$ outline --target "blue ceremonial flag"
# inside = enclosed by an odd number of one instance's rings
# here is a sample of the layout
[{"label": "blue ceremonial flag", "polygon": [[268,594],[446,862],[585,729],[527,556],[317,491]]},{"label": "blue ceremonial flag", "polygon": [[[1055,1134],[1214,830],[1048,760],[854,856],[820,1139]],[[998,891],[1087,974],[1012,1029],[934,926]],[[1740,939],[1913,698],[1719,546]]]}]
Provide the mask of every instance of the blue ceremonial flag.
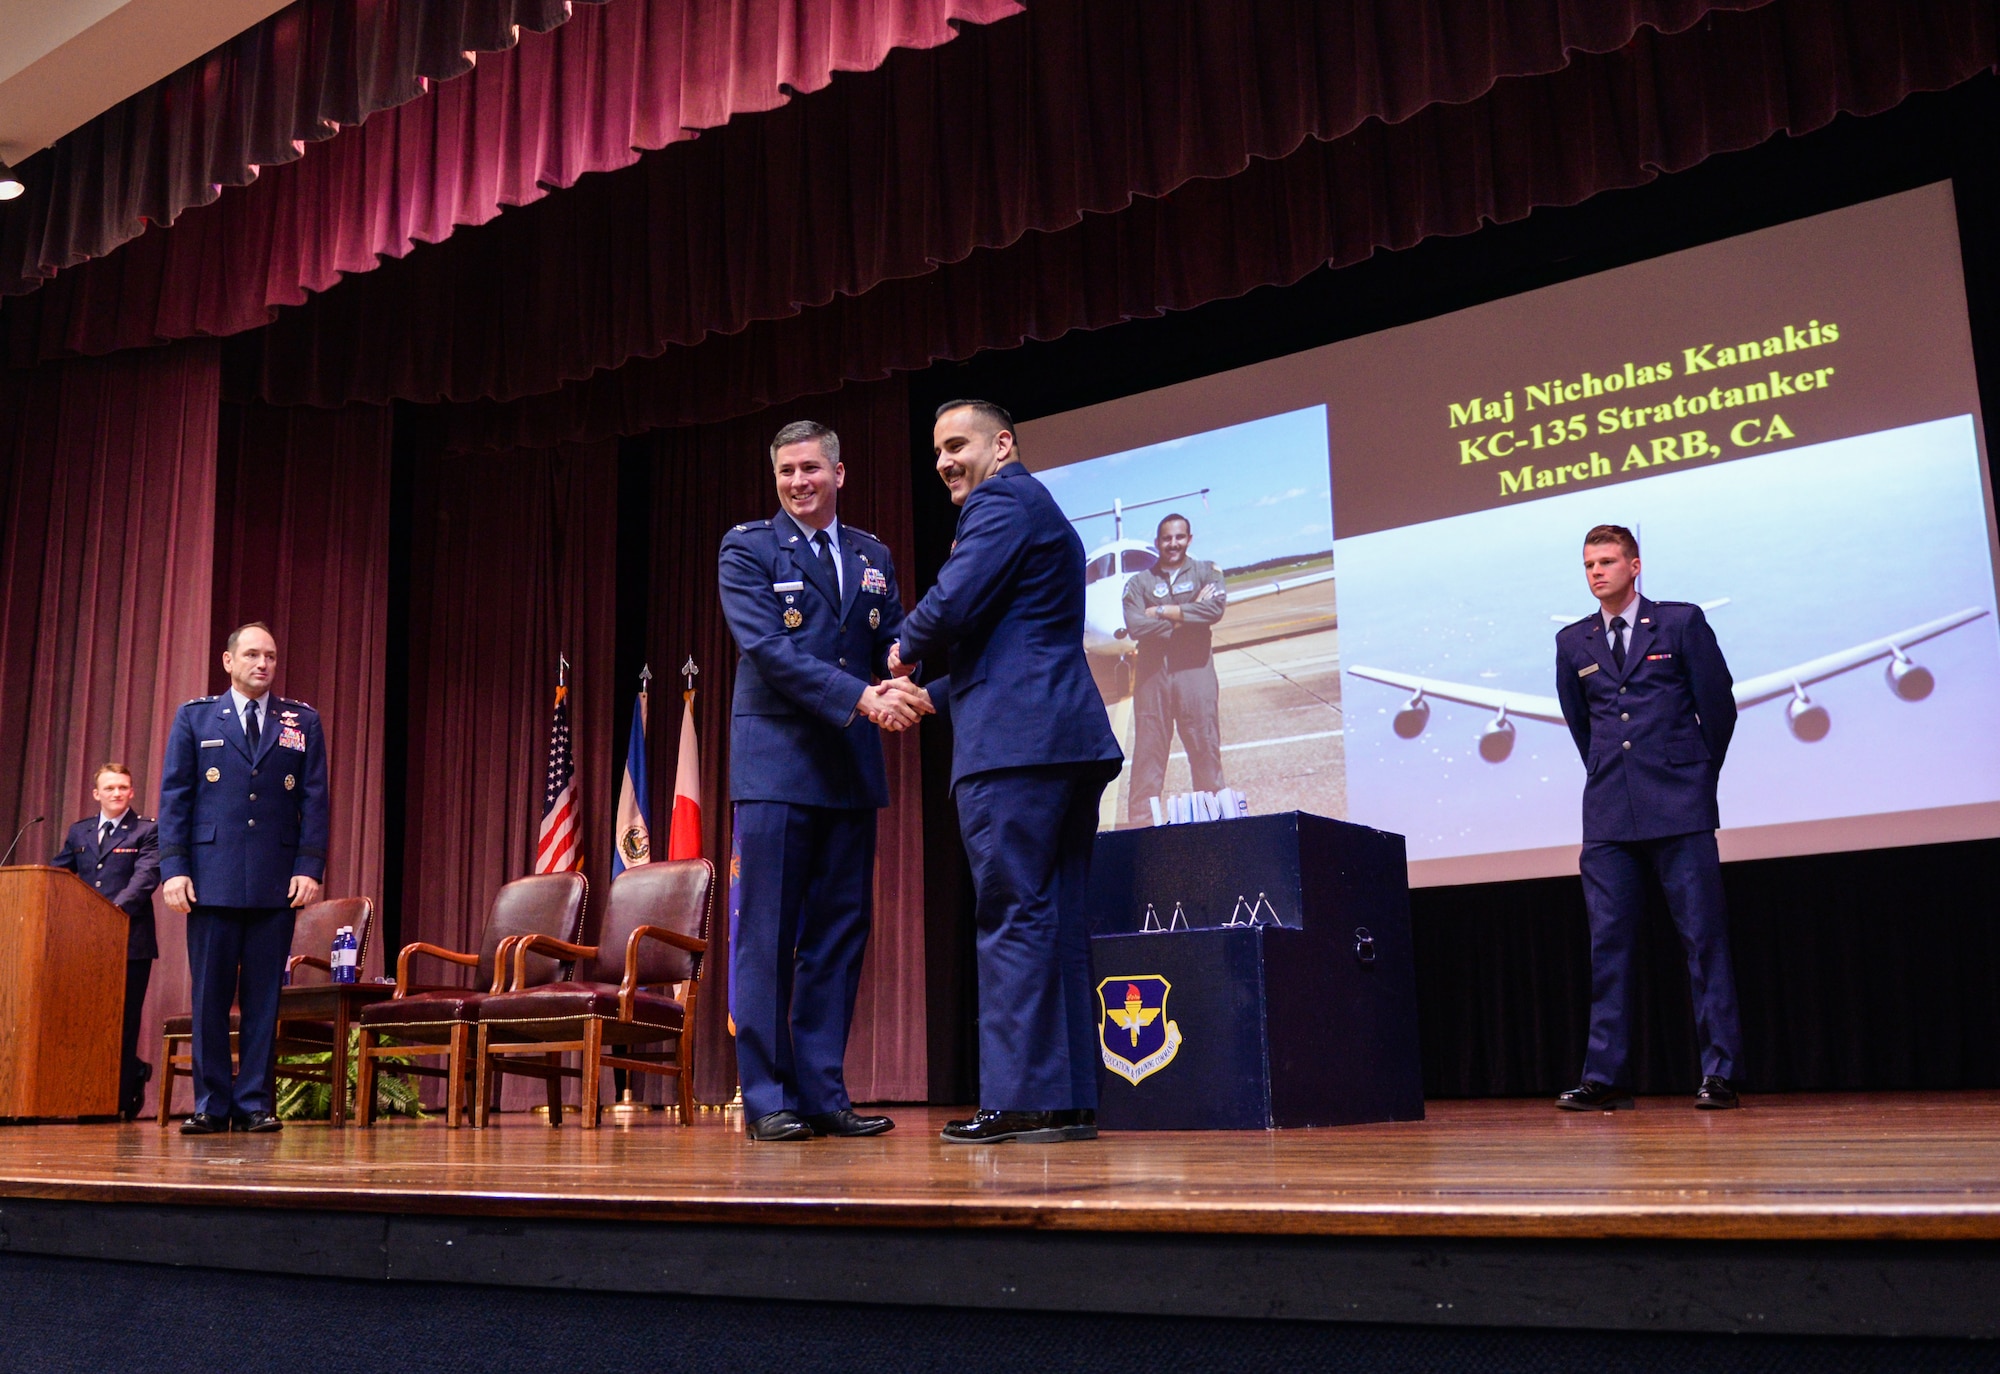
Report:
[{"label": "blue ceremonial flag", "polygon": [[643,865],[650,861],[650,837],[646,756],[646,737],[648,697],[642,678],[642,689],[635,699],[624,771],[618,802],[614,849],[610,871],[614,879],[627,868]]}]

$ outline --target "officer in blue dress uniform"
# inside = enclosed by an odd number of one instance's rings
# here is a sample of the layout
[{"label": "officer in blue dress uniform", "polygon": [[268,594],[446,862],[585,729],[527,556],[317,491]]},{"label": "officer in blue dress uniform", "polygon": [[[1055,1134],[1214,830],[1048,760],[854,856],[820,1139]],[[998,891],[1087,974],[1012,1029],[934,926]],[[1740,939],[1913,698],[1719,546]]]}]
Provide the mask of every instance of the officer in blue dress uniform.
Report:
[{"label": "officer in blue dress uniform", "polygon": [[[278,660],[275,639],[262,623],[232,631],[222,660],[232,688],[222,696],[196,699],[179,708],[167,741],[159,823],[162,897],[185,914],[193,998],[193,1062],[197,1111],[182,1126],[183,1134],[278,1130],[272,1070],[279,997],[297,909],[319,901],[329,830],[327,768],[319,718],[311,706],[269,692]],[[232,1000],[239,1006],[238,1069],[231,1073],[230,1012]]]},{"label": "officer in blue dress uniform", "polygon": [[732,706],[730,781],[741,876],[737,917],[730,936],[730,1000],[747,1134],[759,1141],[878,1135],[894,1128],[891,1118],[855,1114],[843,1080],[846,1046],[871,921],[877,812],[889,802],[879,728],[897,730],[915,723],[920,713],[913,687],[880,679],[903,615],[890,551],[879,539],[837,520],[837,494],[845,476],[834,431],[803,420],[779,430],[770,448],[781,511],[770,519],[737,525],[723,537],[718,559],[723,613],[740,651]]},{"label": "officer in blue dress uniform", "polygon": [[98,812],[75,823],[67,833],[62,850],[51,859],[52,866],[70,870],[129,918],[121,1045],[119,1112],[127,1121],[137,1117],[153,1067],[137,1054],[140,1023],[154,960],[159,956],[151,897],[159,882],[159,853],[156,824],[132,810],[133,783],[130,770],[122,763],[106,762],[94,774],[92,797],[98,804]]},{"label": "officer in blue dress uniform", "polygon": [[976,891],[981,1109],[973,1118],[947,1124],[944,1139],[967,1144],[1017,1140],[1041,1143],[1095,1138],[1098,1051],[1084,901],[1102,791],[1124,761],[1084,655],[1084,549],[1072,526],[1046,488],[1018,462],[1012,420],[1002,408],[985,401],[956,401],[939,408],[933,429],[938,472],[961,510],[954,547],[934,587],[906,619],[890,665],[895,672],[949,649],[950,676],[925,683],[928,698],[949,714],[953,732],[952,786]]},{"label": "officer in blue dress uniform", "polygon": [[1586,578],[1601,610],[1557,633],[1557,694],[1588,773],[1584,795],[1581,867],[1591,939],[1592,1007],[1582,1083],[1557,1097],[1557,1106],[1575,1111],[1631,1107],[1627,1071],[1634,957],[1649,872],[1661,884],[1686,952],[1704,1075],[1695,1103],[1700,1108],[1734,1108],[1740,1034],[1717,842],[1717,782],[1737,716],[1729,669],[1700,608],[1689,603],[1652,601],[1636,594],[1640,550],[1633,534],[1622,526],[1600,525],[1585,535]]}]

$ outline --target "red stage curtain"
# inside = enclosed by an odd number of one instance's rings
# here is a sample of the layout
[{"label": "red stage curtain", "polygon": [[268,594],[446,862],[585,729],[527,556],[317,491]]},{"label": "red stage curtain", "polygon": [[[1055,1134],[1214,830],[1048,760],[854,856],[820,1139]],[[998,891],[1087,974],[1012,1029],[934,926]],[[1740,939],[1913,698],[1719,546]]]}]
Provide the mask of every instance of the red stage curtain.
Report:
[{"label": "red stage curtain", "polygon": [[[1645,32],[1614,54],[1577,58],[1555,75],[1501,81],[1470,104],[1432,106],[1400,124],[1371,121],[1336,141],[1314,141],[1222,180],[1192,180],[1168,195],[970,256],[934,271],[643,359],[513,404],[474,403],[451,410],[452,445],[476,449],[636,432],[653,426],[709,421],[899,371],[1233,296],[1442,234],[1461,234],[1692,166],[1710,155],[1825,126],[1840,112],[1879,113],[1915,90],[1945,88],[1989,68],[2000,55],[2000,26],[1989,3],[1908,7],[1787,0],[1747,14],[1717,14],[1678,36]],[[392,323],[366,299],[399,279],[407,292],[451,291],[438,280],[485,246],[484,231],[463,236],[424,264],[412,261],[353,284],[312,307],[348,316],[341,328],[317,333],[310,309],[271,330],[265,366],[292,368],[289,387],[310,388],[314,361],[336,396],[361,373],[320,350],[341,338],[376,340],[370,358]],[[924,58],[939,64],[968,58],[1011,25]],[[587,256],[582,240],[546,254],[571,266]],[[448,303],[426,316],[455,342]],[[369,375],[363,392],[419,376]],[[1011,170],[1024,198],[1038,182],[1029,169]],[[461,376],[496,376],[455,357]],[[628,317],[600,314],[607,335]],[[618,177],[570,193],[596,195]]]},{"label": "red stage curtain", "polygon": [[[178,705],[204,691],[210,654],[210,572],[215,532],[219,349],[212,341],[189,344],[0,375],[0,695],[0,827],[9,839],[30,816],[48,819],[24,838],[17,857],[40,863],[57,850],[67,824],[92,812],[90,770],[110,758],[132,765],[141,813],[154,815],[167,730]],[[140,1045],[157,1045],[161,1018],[189,1007],[183,920],[155,901],[160,957],[151,985]]]},{"label": "red stage curtain", "polygon": [[[903,54],[877,72],[572,191],[333,289],[267,332],[261,395],[282,402],[515,398],[729,331],[957,263],[949,281],[909,285],[857,319],[842,307],[803,337],[765,328],[694,362],[677,357],[518,417],[474,417],[458,442],[498,445],[717,417],[985,347],[1213,299],[1406,242],[1567,203],[1848,111],[1882,110],[1912,90],[1945,87],[1991,65],[1996,49],[1993,0],[1902,6],[1886,0],[1777,0],[1745,15],[1684,3],[1474,6],[1431,27],[1376,19],[1366,6],[1052,3],[931,52]],[[102,347],[198,328],[239,329],[217,262],[259,263],[297,238],[276,219],[228,253],[174,249],[174,267],[124,253],[6,311],[15,357]],[[202,324],[159,303],[164,290],[209,312]]]},{"label": "red stage curtain", "polygon": [[[326,896],[368,896],[382,907],[384,741],[387,637],[391,413],[387,408],[358,406],[339,411],[227,404],[221,410],[211,649],[239,624],[258,619],[271,626],[280,646],[279,692],[311,702],[321,714],[329,756],[332,817]],[[217,653],[211,652],[208,691],[227,690]],[[380,969],[381,929],[377,924],[366,975]]]},{"label": "red stage curtain", "polygon": [[[730,848],[728,793],[728,730],[737,652],[719,609],[716,550],[730,523],[772,516],[777,507],[767,447],[777,429],[795,419],[814,418],[838,431],[848,478],[841,494],[840,517],[884,539],[895,557],[906,603],[914,604],[914,541],[909,484],[907,391],[898,379],[809,400],[728,423],[661,432],[651,437],[655,452],[651,658],[664,680],[691,653],[701,670],[695,707],[702,752],[703,848],[725,869]],[[913,731],[886,740],[892,802],[879,826],[875,918],[847,1061],[848,1088],[857,1101],[923,1100],[927,1095],[923,925],[922,799],[917,736]],[[733,1046],[726,1033],[726,931],[718,931],[703,1017],[697,1092],[703,1102],[728,1101],[736,1085]],[[662,710],[655,716],[650,741],[654,817],[670,815],[680,713]]]},{"label": "red stage curtain", "polygon": [[[614,786],[613,665],[615,626],[616,451],[611,444],[509,454],[476,461],[433,455],[420,460],[414,481],[407,681],[390,687],[409,692],[408,778],[402,937],[462,950],[475,948],[491,899],[504,883],[530,872],[539,824],[559,653],[569,659],[570,710],[586,876],[591,886],[586,935],[593,934],[608,882]],[[449,982],[450,966],[438,966],[423,976]]]},{"label": "red stage curtain", "polygon": [[306,143],[322,141],[376,113],[419,97],[428,81],[455,77],[472,68],[475,53],[511,47],[520,27],[545,31],[569,17],[569,0],[300,0],[90,121],[21,165],[28,191],[0,220],[0,296],[29,290],[56,271],[102,255],[154,225],[170,225],[186,209],[216,201],[224,186],[242,187],[266,168],[298,159]]},{"label": "red stage curtain", "polygon": [[[371,55],[389,70],[333,108],[394,106],[302,158],[289,140],[249,158],[233,144],[173,201],[145,212],[161,226],[197,204],[171,231],[154,231],[109,260],[59,279],[58,304],[46,305],[44,351],[95,352],[199,334],[227,334],[263,325],[276,310],[412,250],[576,182],[586,172],[628,167],[643,149],[658,149],[828,84],[834,72],[871,70],[894,48],[947,43],[957,22],[983,22],[1018,12],[1019,0],[850,0],[802,6],[783,0],[611,0],[584,10],[550,34],[525,34],[516,47],[415,99],[410,36],[390,25],[370,37],[397,50]],[[20,291],[79,258],[56,221],[38,242],[15,243],[48,217],[37,212],[49,175],[30,168],[28,208],[0,221],[0,294]],[[226,70],[239,83],[263,82],[317,110],[332,98],[313,89],[316,78],[343,92],[361,79],[355,71],[296,61],[289,45],[238,43],[245,50]],[[303,110],[285,123],[285,140],[329,138],[340,115],[305,117]],[[301,3],[264,27],[282,27],[280,20],[338,26],[318,5]],[[95,254],[140,233],[136,216],[126,228],[97,230]],[[212,182],[242,185],[246,161],[267,164],[253,186],[220,198]],[[445,55],[463,71],[464,55],[423,43],[414,56],[435,63]],[[561,9],[538,12],[539,28],[560,22]],[[92,186],[94,200],[117,200],[108,186]],[[222,119],[264,128],[270,119]]]},{"label": "red stage curtain", "polygon": [[[456,352],[432,356],[423,343],[345,360],[339,381],[323,375],[309,391],[287,386],[294,349],[281,342],[270,400],[324,399],[328,393],[463,399],[528,395],[620,362],[932,269],[933,264],[1072,224],[1087,210],[1109,213],[1197,178],[1235,175],[1253,159],[1284,156],[1306,138],[1339,138],[1371,118],[1401,119],[1430,104],[1474,99],[1501,75],[1556,71],[1572,50],[1614,50],[1647,25],[1682,29],[1715,6],[1708,0],[1629,0],[1619,5],[1469,0],[1416,14],[1367,0],[1337,6],[1305,0],[1250,6],[1065,1],[926,54],[902,54],[877,76],[842,83],[769,119],[745,121],[667,157],[647,159],[641,175],[580,184],[545,212],[503,220],[472,254],[420,255],[423,289],[412,295],[408,277],[314,316],[313,332],[334,335],[374,311],[424,300],[418,315],[458,334]],[[193,332],[228,333],[261,322],[266,301],[298,301],[286,248],[319,200],[299,199],[299,209],[229,236],[232,252],[196,248],[193,218],[170,237],[172,266],[133,255],[85,273],[44,302],[41,348],[88,350]],[[525,318],[535,318],[535,350],[511,346]],[[367,252],[348,252],[339,263],[358,272],[374,265]],[[227,259],[243,277],[238,292],[211,265]],[[574,312],[576,299],[619,303],[610,311]],[[340,178],[358,187],[390,181],[386,172]],[[486,175],[476,157],[461,174],[474,183]],[[568,43],[586,22],[580,19],[551,42]],[[803,241],[789,230],[799,221],[815,226]],[[267,260],[276,276],[243,268]],[[475,328],[466,312],[492,310]]]}]

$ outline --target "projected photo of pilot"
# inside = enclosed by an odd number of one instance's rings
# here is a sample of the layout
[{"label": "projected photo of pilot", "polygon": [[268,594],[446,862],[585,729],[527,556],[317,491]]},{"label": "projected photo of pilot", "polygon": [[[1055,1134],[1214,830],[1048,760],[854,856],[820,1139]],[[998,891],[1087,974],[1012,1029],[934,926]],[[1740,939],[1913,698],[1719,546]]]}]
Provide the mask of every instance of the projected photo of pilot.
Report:
[{"label": "projected photo of pilot", "polygon": [[[1348,776],[1355,815],[1406,834],[1413,860],[1576,844],[1583,770],[1553,694],[1554,630],[1593,610],[1581,573],[1581,533],[1600,521],[1627,525],[1640,537],[1644,595],[1701,604],[1731,666],[1740,715],[1719,787],[1724,831],[1966,807],[2000,800],[2000,642],[1979,450],[1973,416],[1963,415],[1339,540],[1347,655]],[[1457,574],[1444,583],[1410,574],[1442,563]]]},{"label": "projected photo of pilot", "polygon": [[1325,406],[1312,407],[1037,472],[1077,528],[1086,548],[1086,649],[1128,762],[1117,786],[1106,790],[1102,826],[1153,825],[1157,806],[1179,795],[1236,789],[1254,814],[1299,809],[1340,816],[1346,807]]}]

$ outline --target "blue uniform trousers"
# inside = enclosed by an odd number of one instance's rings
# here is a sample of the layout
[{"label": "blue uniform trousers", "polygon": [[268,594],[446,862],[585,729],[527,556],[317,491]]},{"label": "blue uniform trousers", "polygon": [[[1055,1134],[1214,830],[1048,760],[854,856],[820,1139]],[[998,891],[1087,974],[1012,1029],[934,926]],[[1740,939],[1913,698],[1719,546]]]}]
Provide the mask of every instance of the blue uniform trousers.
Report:
[{"label": "blue uniform trousers", "polygon": [[[296,915],[294,908],[229,908],[196,904],[186,922],[193,1005],[193,1073],[196,1089],[196,1110],[220,1117],[274,1111],[273,1068],[275,1033],[283,975],[292,940]],[[239,1011],[237,1055],[238,1068],[231,1077],[230,1013],[233,1000]]]},{"label": "blue uniform trousers", "polygon": [[1018,1111],[1094,1109],[1097,1103],[1097,1035],[1090,978],[1090,953],[1085,901],[1101,796],[1108,779],[1105,763],[1012,767],[961,778],[955,792],[963,838],[975,885],[979,1018],[979,1103],[986,1109]]},{"label": "blue uniform trousers", "polygon": [[1592,1004],[1583,1080],[1615,1086],[1627,1086],[1634,947],[1644,913],[1647,870],[1658,877],[1685,950],[1704,1075],[1737,1076],[1740,1035],[1717,841],[1712,830],[1663,838],[1633,842],[1586,842],[1582,847],[1581,868],[1591,940]]},{"label": "blue uniform trousers", "polygon": [[768,801],[736,802],[735,831],[741,863],[739,902],[730,933],[730,1007],[737,1034],[737,1057],[746,1121],[782,1110],[813,1114],[835,1112],[851,1105],[844,1081],[844,1058],[871,921],[877,812],[874,808],[829,808]]}]

